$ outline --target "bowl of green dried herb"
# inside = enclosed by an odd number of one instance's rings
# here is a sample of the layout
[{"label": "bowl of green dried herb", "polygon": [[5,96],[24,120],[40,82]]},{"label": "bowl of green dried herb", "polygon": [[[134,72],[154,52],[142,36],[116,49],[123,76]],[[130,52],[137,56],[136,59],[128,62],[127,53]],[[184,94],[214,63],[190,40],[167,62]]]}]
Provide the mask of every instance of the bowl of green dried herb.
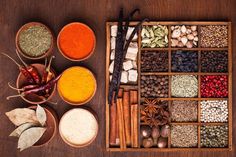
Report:
[{"label": "bowl of green dried herb", "polygon": [[41,23],[37,22],[29,22],[31,23],[27,23],[20,28],[17,33],[16,36],[15,43],[16,41],[16,48],[20,53],[20,54],[26,58],[31,59],[39,59],[44,58],[50,54],[52,53],[54,43],[54,39],[52,31],[45,25]]}]

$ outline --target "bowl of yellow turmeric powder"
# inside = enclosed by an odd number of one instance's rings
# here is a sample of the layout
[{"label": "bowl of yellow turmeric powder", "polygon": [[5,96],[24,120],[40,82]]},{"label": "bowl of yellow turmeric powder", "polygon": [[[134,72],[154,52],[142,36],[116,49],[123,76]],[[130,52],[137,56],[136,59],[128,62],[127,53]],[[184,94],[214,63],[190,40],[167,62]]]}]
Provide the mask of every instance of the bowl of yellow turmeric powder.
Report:
[{"label": "bowl of yellow turmeric powder", "polygon": [[75,66],[67,69],[63,72],[58,82],[57,86],[58,92],[61,98],[66,102],[72,105],[82,105],[88,102],[92,99],[95,94],[97,87],[96,79],[95,78],[92,72],[88,69],[84,67],[79,66]]}]

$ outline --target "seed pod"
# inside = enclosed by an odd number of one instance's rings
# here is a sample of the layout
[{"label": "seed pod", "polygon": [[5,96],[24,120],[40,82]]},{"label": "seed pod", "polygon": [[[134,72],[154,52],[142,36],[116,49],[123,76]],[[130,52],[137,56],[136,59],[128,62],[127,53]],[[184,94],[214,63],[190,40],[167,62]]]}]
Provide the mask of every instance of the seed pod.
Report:
[{"label": "seed pod", "polygon": [[146,138],[150,137],[150,136],[152,132],[151,128],[150,127],[146,125],[142,125],[140,129],[141,137],[142,138]]},{"label": "seed pod", "polygon": [[161,132],[160,133],[162,137],[168,137],[168,136],[170,132],[170,126],[168,125],[164,125],[163,127],[162,125]]},{"label": "seed pod", "polygon": [[144,148],[148,148],[152,147],[154,143],[152,138],[147,138],[143,139],[143,142],[142,143]]},{"label": "seed pod", "polygon": [[160,137],[158,140],[157,144],[158,148],[165,148],[167,145],[167,138]]}]

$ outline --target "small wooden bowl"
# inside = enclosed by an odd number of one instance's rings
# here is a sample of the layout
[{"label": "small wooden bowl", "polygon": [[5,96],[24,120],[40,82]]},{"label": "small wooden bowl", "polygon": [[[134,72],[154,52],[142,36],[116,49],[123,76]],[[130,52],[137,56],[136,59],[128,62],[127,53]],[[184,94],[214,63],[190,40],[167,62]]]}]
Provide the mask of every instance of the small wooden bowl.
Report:
[{"label": "small wooden bowl", "polygon": [[[45,25],[41,23],[37,22],[30,22],[28,23],[27,23],[20,28],[17,33],[15,39],[16,48],[20,54],[24,57],[28,59],[36,60],[37,59],[41,59],[46,57],[50,55],[48,54],[51,54],[53,49],[54,41],[55,41],[52,31]],[[49,49],[43,54],[41,56],[33,57],[26,54],[22,51],[19,45],[19,36],[20,32],[27,29],[32,26],[34,26],[37,25],[44,27],[50,32],[52,39],[51,45]]]},{"label": "small wooden bowl", "polygon": [[[47,117],[46,125],[45,125],[47,129],[46,130],[42,137],[32,146],[34,147],[40,147],[50,142],[56,134],[57,133],[58,125],[58,120],[56,112],[51,108],[47,106],[42,106],[44,109],[46,113]],[[31,106],[28,108],[36,110],[37,106]]]},{"label": "small wooden bowl", "polygon": [[[57,38],[57,46],[59,51],[62,55],[63,56],[67,59],[71,61],[82,61],[88,59],[94,52],[96,44],[96,37],[94,31],[87,25],[83,23],[77,22],[74,22],[70,23],[64,26],[60,31]],[[74,24],[78,24],[83,25],[85,26],[93,32],[94,38],[94,45],[92,50],[89,54],[89,55],[83,58],[78,59],[70,58],[70,57],[65,55],[61,49],[60,47],[59,40],[61,33],[67,26],[73,25]]]},{"label": "small wooden bowl", "polygon": [[[51,93],[49,97],[44,100],[43,100],[38,96],[35,94],[29,94],[25,96],[21,96],[22,99],[28,103],[33,104],[40,104],[44,103],[48,100],[51,99],[54,94],[56,90],[56,83],[50,92]],[[19,73],[16,83],[16,87],[19,88],[23,87],[25,85],[29,85],[29,84],[25,76],[21,73]],[[43,75],[43,72],[45,68],[45,65],[41,64],[30,64],[36,68],[41,76]],[[56,75],[53,69],[52,72]],[[17,92],[20,94],[20,91]]]},{"label": "small wooden bowl", "polygon": [[[99,126],[98,122],[98,118],[95,112],[91,109],[87,107],[83,107],[81,108],[75,108],[70,110],[65,113],[64,114],[61,118],[60,122],[59,123],[59,133],[61,137],[65,143],[72,147],[79,148],[85,147],[91,144],[96,138],[98,134]],[[77,109],[81,109],[86,110],[92,114],[96,120],[97,122],[97,126],[96,135],[87,143],[79,145],[74,144],[70,142],[63,136],[60,125],[61,124],[61,120],[65,117],[66,113],[67,115],[70,111],[75,110]]]},{"label": "small wooden bowl", "polygon": [[[83,102],[79,103],[74,103],[69,101],[65,99],[61,93],[60,88],[59,90],[59,86],[57,86],[57,90],[59,95],[62,99],[63,101],[71,105],[78,106],[79,105],[83,105],[89,102],[94,96],[97,90],[97,82],[95,77],[93,73],[88,69],[84,67],[82,67],[90,71],[91,74],[93,75],[95,84],[95,88],[93,93],[90,98]],[[61,75],[63,75],[63,74],[67,69],[63,71]],[[74,67],[69,67],[72,68],[77,66],[72,66]]]}]

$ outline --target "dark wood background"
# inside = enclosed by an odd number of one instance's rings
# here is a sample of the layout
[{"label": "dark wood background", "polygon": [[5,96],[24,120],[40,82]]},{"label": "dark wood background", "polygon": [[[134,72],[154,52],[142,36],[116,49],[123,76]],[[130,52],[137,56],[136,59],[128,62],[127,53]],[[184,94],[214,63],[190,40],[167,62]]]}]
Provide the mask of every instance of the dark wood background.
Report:
[{"label": "dark wood background", "polygon": [[[25,157],[72,157],[76,156],[97,157],[107,156],[116,157],[120,156],[124,157],[133,156],[159,156],[168,157],[172,156],[181,157],[199,156],[212,157],[224,157],[228,156],[233,157],[236,153],[235,149],[236,139],[236,123],[233,123],[233,140],[234,146],[232,152],[160,152],[153,153],[145,152],[116,152],[110,153],[105,151],[105,49],[106,45],[105,36],[105,21],[113,21],[117,19],[119,8],[123,7],[126,13],[137,7],[141,9],[141,14],[136,16],[135,20],[147,17],[153,20],[178,21],[196,21],[200,20],[207,21],[232,21],[233,29],[233,50],[236,50],[236,34],[234,31],[236,28],[236,0],[132,0],[63,0],[0,0],[0,52],[6,52],[16,59],[15,48],[15,35],[20,26],[28,22],[35,21],[43,22],[50,27],[56,36],[61,28],[66,24],[73,21],[79,21],[88,24],[95,32],[97,39],[97,43],[94,55],[89,59],[83,62],[71,62],[62,57],[55,46],[54,51],[54,55],[56,55],[56,59],[53,64],[53,68],[59,73],[70,66],[77,65],[83,65],[89,68],[95,73],[98,84],[97,92],[93,99],[86,105],[90,107],[98,113],[100,129],[98,136],[94,142],[88,147],[78,149],[70,147],[64,143],[58,133],[55,137],[48,145],[40,148],[33,148],[20,152],[16,149],[17,145],[17,139],[7,136],[15,128],[6,117],[4,113],[17,107],[24,107],[29,105],[19,98],[8,101],[4,98],[9,95],[15,94],[15,92],[9,89],[7,85],[9,81],[14,83],[18,74],[18,70],[15,65],[4,57],[0,56],[0,149],[0,157],[16,157],[20,156]],[[59,118],[72,107],[64,102],[57,95],[52,99],[59,102],[57,105],[50,105],[57,111]],[[233,73],[233,83],[235,80],[236,72],[234,68]],[[234,53],[233,67],[236,66],[235,60],[236,56]],[[235,97],[233,101],[234,110],[236,108]],[[236,84],[234,83],[233,91],[235,92],[236,88]],[[236,115],[234,112],[233,119],[236,119]]]}]

